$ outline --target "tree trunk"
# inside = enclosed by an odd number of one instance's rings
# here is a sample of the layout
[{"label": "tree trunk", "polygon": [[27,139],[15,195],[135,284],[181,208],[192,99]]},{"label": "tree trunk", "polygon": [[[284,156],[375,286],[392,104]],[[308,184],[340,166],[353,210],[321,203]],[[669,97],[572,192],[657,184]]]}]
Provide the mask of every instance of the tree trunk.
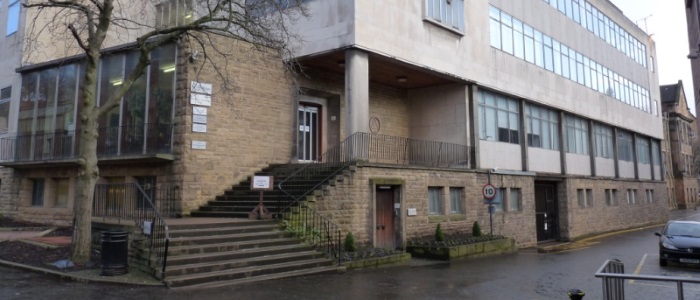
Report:
[{"label": "tree trunk", "polygon": [[83,96],[83,104],[80,115],[80,122],[81,126],[78,146],[79,160],[76,195],[74,206],[74,215],[75,219],[71,259],[75,264],[84,264],[90,261],[92,241],[91,223],[95,184],[99,178],[99,170],[97,164],[97,142],[98,134],[97,129],[99,117],[97,113],[96,104],[97,99],[96,95],[97,63],[99,59],[99,50],[86,60],[85,81],[81,89]]}]

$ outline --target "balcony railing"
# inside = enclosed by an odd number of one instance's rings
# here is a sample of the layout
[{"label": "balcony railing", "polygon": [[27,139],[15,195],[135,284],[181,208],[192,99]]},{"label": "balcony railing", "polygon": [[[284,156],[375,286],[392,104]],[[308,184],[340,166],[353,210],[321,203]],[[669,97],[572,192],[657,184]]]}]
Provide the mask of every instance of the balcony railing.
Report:
[{"label": "balcony railing", "polygon": [[[126,126],[98,128],[97,154],[98,158],[141,155],[149,155],[165,153],[172,153],[172,124],[145,124],[144,125]],[[39,133],[18,135],[14,137],[0,139],[0,162],[29,162],[66,160],[78,158],[78,149],[79,131],[58,131],[50,133]]]}]

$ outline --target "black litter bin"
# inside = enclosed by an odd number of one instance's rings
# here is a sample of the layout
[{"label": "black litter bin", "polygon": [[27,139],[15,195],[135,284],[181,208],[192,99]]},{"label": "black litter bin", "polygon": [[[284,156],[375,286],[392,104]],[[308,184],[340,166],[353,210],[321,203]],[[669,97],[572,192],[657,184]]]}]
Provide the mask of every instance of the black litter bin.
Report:
[{"label": "black litter bin", "polygon": [[107,231],[102,232],[101,251],[101,261],[100,265],[101,269],[101,275],[108,276],[122,275],[128,273],[128,232],[120,231]]}]

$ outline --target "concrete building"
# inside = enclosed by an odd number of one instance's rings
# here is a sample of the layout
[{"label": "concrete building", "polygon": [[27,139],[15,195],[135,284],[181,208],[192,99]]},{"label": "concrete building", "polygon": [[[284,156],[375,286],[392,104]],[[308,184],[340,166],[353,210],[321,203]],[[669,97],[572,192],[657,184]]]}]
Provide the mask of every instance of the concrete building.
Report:
[{"label": "concrete building", "polygon": [[[331,185],[319,180],[311,195],[316,211],[362,242],[381,247],[403,247],[409,240],[432,235],[438,223],[450,235],[469,231],[476,220],[488,231],[489,218],[481,188],[490,181],[497,189],[493,233],[513,237],[522,248],[546,241],[569,240],[597,233],[662,222],[667,219],[667,197],[661,162],[662,119],[653,41],[608,0],[526,0],[522,1],[406,0],[375,1],[365,0],[306,1],[312,17],[294,25],[304,42],[297,45],[295,54],[300,70],[291,75],[277,59],[232,39],[217,38],[217,42],[234,55],[200,60],[201,50],[184,43],[161,48],[144,78],[115,111],[101,121],[100,172],[104,183],[131,183],[176,186],[175,209],[183,215],[207,215],[206,207],[221,209],[217,202],[227,190],[259,171],[278,164],[334,165],[339,179]],[[80,58],[53,57],[49,60],[20,67],[22,91],[37,91],[22,94],[12,110],[18,117],[15,130],[9,130],[2,165],[15,171],[11,179],[18,181],[11,200],[3,202],[3,213],[24,219],[69,223],[76,175],[75,137],[79,130],[67,120],[79,105]],[[102,95],[120,83],[133,57],[127,50],[113,47],[103,59],[99,82]],[[281,184],[293,182],[294,175],[274,179]],[[226,66],[223,79],[217,67]]]},{"label": "concrete building", "polygon": [[682,82],[681,80],[677,84],[667,85],[661,85],[662,112],[663,111],[665,125],[668,129],[668,133],[665,140],[669,143],[670,147],[669,151],[670,157],[672,177],[666,179],[670,188],[669,193],[673,193],[676,200],[675,206],[680,209],[697,208],[698,192],[697,172],[694,168],[694,162],[693,144],[696,138],[695,123],[696,119],[689,110]]}]

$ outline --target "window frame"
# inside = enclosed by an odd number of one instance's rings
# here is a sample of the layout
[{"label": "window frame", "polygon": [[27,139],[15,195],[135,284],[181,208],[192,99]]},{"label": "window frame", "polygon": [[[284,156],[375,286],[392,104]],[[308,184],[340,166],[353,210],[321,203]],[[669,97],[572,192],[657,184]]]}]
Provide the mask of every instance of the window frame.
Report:
[{"label": "window frame", "polygon": [[46,183],[44,178],[31,178],[32,186],[32,193],[30,205],[33,207],[43,207],[45,203],[45,189]]},{"label": "window frame", "polygon": [[[479,137],[482,140],[515,144],[520,145],[520,108],[519,101],[502,95],[487,91],[479,91],[478,109],[480,126]],[[494,118],[487,118],[490,114]],[[507,127],[500,127],[503,123]],[[493,136],[489,135],[490,132]],[[490,123],[491,127],[488,126]]]},{"label": "window frame", "polygon": [[10,0],[8,3],[7,13],[6,32],[6,36],[10,36],[14,34],[19,30],[19,26],[21,15],[21,0]]},{"label": "window frame", "polygon": [[[443,194],[442,196],[443,188],[441,187],[432,186],[428,188],[428,215],[443,215],[443,200],[442,202]],[[436,196],[436,199],[432,198],[432,197]]]},{"label": "window frame", "polygon": [[453,214],[460,214],[464,213],[463,204],[464,187],[451,187],[449,188],[450,204],[450,213]]},{"label": "window frame", "polygon": [[508,211],[511,212],[518,212],[522,211],[522,192],[521,188],[509,188],[508,193]]},{"label": "window frame", "polygon": [[[9,131],[9,127],[10,123],[9,121],[12,96],[12,86],[8,86],[0,89],[0,107],[6,106],[7,115],[4,116],[0,114],[0,118],[5,118],[6,124],[0,124],[0,133],[5,133]],[[7,95],[2,95],[8,90]],[[0,113],[2,114],[2,109],[0,109]],[[5,126],[3,130],[3,125]]]},{"label": "window frame", "polygon": [[466,16],[464,12],[464,0],[424,0],[424,20],[441,27],[456,33],[464,36],[466,20],[465,21]]}]

